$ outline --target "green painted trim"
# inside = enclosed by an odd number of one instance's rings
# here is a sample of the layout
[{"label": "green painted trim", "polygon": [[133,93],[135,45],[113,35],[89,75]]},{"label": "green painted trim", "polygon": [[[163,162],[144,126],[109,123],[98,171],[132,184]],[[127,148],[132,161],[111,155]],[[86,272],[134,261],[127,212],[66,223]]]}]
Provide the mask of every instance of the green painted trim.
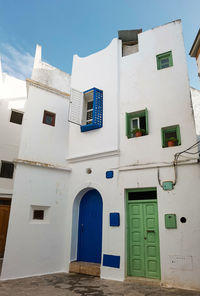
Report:
[{"label": "green painted trim", "polygon": [[[138,188],[126,189],[125,192],[126,201],[125,206],[126,220],[125,218],[126,224],[126,235],[125,233],[127,245],[126,248],[126,271],[127,275],[130,275],[131,274],[129,258],[130,258],[130,247],[129,228],[129,208],[128,193],[131,192],[136,192],[157,191],[157,188],[155,187],[152,187],[148,188]],[[148,200],[144,201],[138,200],[134,200],[130,202],[135,204],[138,203],[146,202],[144,203],[155,203],[157,206],[157,217],[158,235],[158,253],[157,253],[159,264],[158,269],[159,267],[158,273],[158,277],[155,278],[161,279],[161,275],[160,256],[160,249],[159,222],[158,208],[158,204],[157,200]],[[147,277],[150,278],[152,277]]]},{"label": "green painted trim", "polygon": [[178,145],[181,145],[181,136],[180,131],[180,127],[178,124],[176,132],[177,132]]},{"label": "green painted trim", "polygon": [[155,187],[147,187],[143,188],[133,188],[125,190],[128,192],[126,193],[133,192],[142,192],[151,191],[155,191],[158,189]]},{"label": "green painted trim", "polygon": [[133,138],[131,131],[131,119],[133,119],[139,117],[145,117],[145,123],[146,127],[145,131],[146,131],[145,135],[148,135],[148,111],[146,107],[144,110],[141,110],[129,113],[126,112],[125,115],[126,132],[126,134],[127,138]]},{"label": "green painted trim", "polygon": [[150,200],[128,200],[128,204],[133,203],[131,202],[138,203],[136,202],[141,203],[145,203],[151,201],[149,202],[157,201],[157,199],[152,199]]},{"label": "green painted trim", "polygon": [[178,146],[181,145],[181,141],[180,126],[178,125],[172,125],[174,126],[170,126],[161,128],[161,132],[162,146],[164,148],[171,148],[167,146],[166,145],[166,133],[169,132],[176,132],[177,138],[177,145],[174,146]]},{"label": "green painted trim", "polygon": [[148,119],[148,111],[146,107],[145,110],[145,116],[146,130],[146,135],[150,134],[149,133]]},{"label": "green painted trim", "polygon": [[[172,51],[168,51],[170,52],[167,52],[160,54],[156,56],[157,64],[157,70],[165,69],[166,68],[173,66],[173,64]],[[161,64],[161,60],[167,58],[169,59],[169,66],[167,67],[162,67]]]},{"label": "green painted trim", "polygon": [[126,120],[125,118],[126,122],[126,136],[129,138],[131,138],[130,121],[131,117],[130,119],[130,113],[126,113],[125,116],[126,114]]},{"label": "green painted trim", "polygon": [[126,206],[125,210],[126,216],[125,222],[126,220],[126,233],[125,235],[127,244],[126,247],[126,273],[127,275],[130,274],[130,267],[129,260],[128,260],[130,257],[130,246],[129,229],[129,222],[128,224],[129,220],[128,207],[128,192],[126,189],[125,193],[126,199],[125,208]]}]

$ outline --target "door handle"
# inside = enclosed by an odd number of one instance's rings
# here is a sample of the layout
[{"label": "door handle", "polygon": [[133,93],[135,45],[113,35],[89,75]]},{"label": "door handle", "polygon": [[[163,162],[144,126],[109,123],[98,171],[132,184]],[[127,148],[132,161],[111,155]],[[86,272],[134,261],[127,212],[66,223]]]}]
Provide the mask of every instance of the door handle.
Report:
[{"label": "door handle", "polygon": [[155,232],[155,230],[147,230],[147,232]]},{"label": "door handle", "polygon": [[81,230],[83,233],[83,224],[81,224]]}]

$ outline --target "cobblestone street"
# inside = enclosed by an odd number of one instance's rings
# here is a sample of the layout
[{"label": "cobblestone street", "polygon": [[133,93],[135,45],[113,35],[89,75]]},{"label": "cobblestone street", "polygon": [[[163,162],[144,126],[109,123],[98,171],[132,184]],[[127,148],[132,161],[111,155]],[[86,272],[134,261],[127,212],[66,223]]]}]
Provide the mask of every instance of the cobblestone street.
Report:
[{"label": "cobblestone street", "polygon": [[29,278],[16,280],[4,281],[0,281],[0,296],[47,296],[77,296],[102,296],[106,295],[125,296],[169,296],[173,295],[182,296],[200,296],[200,292],[188,291],[189,290],[171,289],[161,288],[158,284],[146,283],[137,281],[133,282],[122,282],[106,280],[103,280],[97,277],[75,274],[70,274],[61,273],[57,274]]}]

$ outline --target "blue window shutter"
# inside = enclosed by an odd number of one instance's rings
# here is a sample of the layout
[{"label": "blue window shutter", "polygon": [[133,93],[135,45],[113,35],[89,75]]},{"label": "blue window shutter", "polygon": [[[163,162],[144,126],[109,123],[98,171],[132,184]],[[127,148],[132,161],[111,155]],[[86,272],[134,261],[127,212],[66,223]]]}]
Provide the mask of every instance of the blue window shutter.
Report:
[{"label": "blue window shutter", "polygon": [[[103,125],[103,91],[96,88],[93,88],[93,119],[91,124],[83,125],[81,127],[81,132],[85,132],[91,130],[101,128]],[[88,92],[87,90],[86,92]]]}]

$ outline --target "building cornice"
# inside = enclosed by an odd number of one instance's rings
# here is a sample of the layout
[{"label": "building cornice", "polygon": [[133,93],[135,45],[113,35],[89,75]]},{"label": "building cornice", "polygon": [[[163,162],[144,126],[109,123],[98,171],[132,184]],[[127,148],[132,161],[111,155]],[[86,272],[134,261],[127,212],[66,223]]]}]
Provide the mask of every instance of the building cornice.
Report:
[{"label": "building cornice", "polygon": [[[169,163],[164,162],[166,163],[156,163],[142,164],[138,164],[127,166],[122,166],[118,168],[119,172],[128,171],[138,170],[149,169],[165,167],[170,167],[174,166],[173,162],[167,162]],[[177,166],[182,165],[190,165],[199,164],[199,160],[197,159],[190,159],[186,160],[178,161]]]},{"label": "building cornice", "polygon": [[61,166],[56,164],[45,163],[37,161],[28,160],[20,159],[16,159],[15,158],[14,163],[19,164],[27,165],[32,166],[37,166],[37,167],[53,169],[60,170],[64,171],[71,172],[72,169],[68,167]]},{"label": "building cornice", "polygon": [[30,79],[26,79],[27,84],[30,85],[34,86],[41,89],[45,90],[49,92],[54,93],[58,95],[62,96],[68,99],[70,99],[70,94],[69,94],[65,92],[63,92],[59,90],[46,85],[37,81]]},{"label": "building cornice", "polygon": [[108,151],[100,153],[86,155],[82,156],[67,158],[67,161],[71,163],[79,162],[84,161],[86,161],[90,160],[103,158],[115,156],[119,156],[119,150],[115,149],[117,150]]}]

